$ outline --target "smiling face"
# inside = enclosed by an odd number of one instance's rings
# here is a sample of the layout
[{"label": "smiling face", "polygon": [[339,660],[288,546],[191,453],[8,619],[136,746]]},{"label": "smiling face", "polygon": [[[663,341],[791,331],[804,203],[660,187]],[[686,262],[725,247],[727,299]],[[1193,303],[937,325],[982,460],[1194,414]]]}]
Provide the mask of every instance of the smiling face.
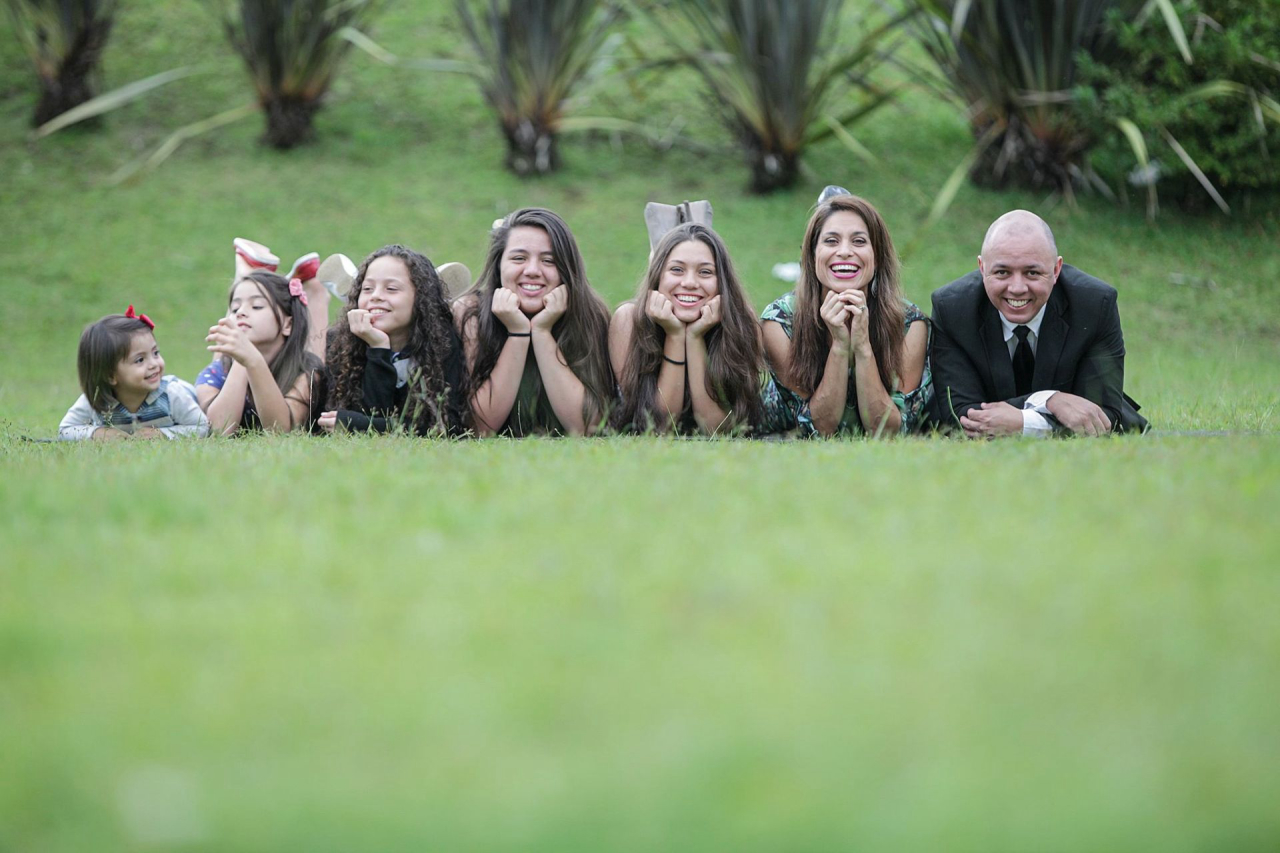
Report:
[{"label": "smiling face", "polygon": [[851,211],[837,210],[821,225],[814,254],[816,273],[819,281],[825,289],[837,292],[848,290],[866,290],[875,274],[875,255],[871,242],[868,228],[862,217]]},{"label": "smiling face", "polygon": [[119,400],[126,403],[139,400],[158,388],[164,373],[165,364],[152,333],[148,330],[132,334],[127,354],[118,362],[115,373],[108,381],[112,389],[112,394]]},{"label": "smiling face", "polygon": [[667,256],[660,274],[657,290],[671,301],[676,318],[687,324],[696,321],[701,315],[701,310],[719,291],[718,277],[713,253],[710,247],[700,240],[687,240],[676,245]]},{"label": "smiling face", "polygon": [[556,265],[549,235],[541,228],[530,226],[518,226],[510,229],[500,262],[500,281],[502,286],[518,295],[521,312],[529,316],[538,313],[544,306],[546,294],[561,284],[561,277]]},{"label": "smiling face", "polygon": [[408,268],[404,261],[391,255],[385,255],[377,258],[368,265],[358,298],[357,307],[369,311],[371,325],[388,335],[392,342],[392,349],[402,349],[412,324],[415,293]]},{"label": "smiling face", "polygon": [[257,282],[246,279],[237,284],[231,294],[228,315],[260,351],[281,344],[281,339],[290,333],[291,321],[286,318],[283,328],[270,298]]},{"label": "smiling face", "polygon": [[990,301],[1009,322],[1020,325],[1032,320],[1048,300],[1061,269],[1062,258],[1056,255],[1043,230],[1038,227],[1015,226],[1000,229],[990,236],[978,260],[986,293]]}]

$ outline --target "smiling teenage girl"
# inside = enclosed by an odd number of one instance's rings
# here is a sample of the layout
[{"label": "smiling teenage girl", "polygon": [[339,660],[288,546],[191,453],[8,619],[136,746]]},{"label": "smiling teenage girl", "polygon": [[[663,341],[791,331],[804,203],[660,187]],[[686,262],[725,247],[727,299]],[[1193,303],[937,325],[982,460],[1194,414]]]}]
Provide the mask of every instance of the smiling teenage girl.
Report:
[{"label": "smiling teenage girl", "polygon": [[320,426],[331,432],[337,425],[353,431],[387,432],[400,425],[417,434],[457,434],[467,429],[466,374],[461,345],[437,270],[428,258],[401,245],[390,245],[373,252],[361,266],[347,300],[346,316],[335,327],[329,349],[328,362],[334,384],[330,410],[321,416]]},{"label": "smiling teenage girl", "polygon": [[714,231],[700,224],[689,223],[672,229],[655,245],[649,267],[635,298],[619,306],[610,325],[610,356],[622,397],[613,421],[617,429],[717,433],[747,427],[759,432],[762,426],[761,384],[762,350],[753,311],[734,270],[724,243]]},{"label": "smiling teenage girl", "polygon": [[474,389],[470,403],[476,430],[482,435],[501,433],[517,436],[539,433],[582,435],[598,430],[612,405],[614,385],[607,357],[608,308],[587,282],[583,261],[571,231],[559,216],[543,208],[517,209],[494,228],[483,271],[474,287],[453,304],[463,341]]},{"label": "smiling teenage girl", "polygon": [[129,438],[176,438],[182,436],[206,436],[210,425],[197,403],[191,386],[174,376],[164,374],[165,362],[161,356],[153,334],[155,324],[144,314],[135,314],[132,304],[125,314],[109,315],[87,327],[81,336],[77,361],[82,394],[60,423],[58,436],[59,440],[115,440]]},{"label": "smiling teenage girl", "polygon": [[762,314],[765,349],[777,382],[796,410],[800,428],[807,434],[867,433],[878,437],[906,433],[918,427],[932,391],[927,359],[928,321],[920,310],[901,296],[898,261],[886,224],[871,204],[853,195],[837,195],[820,202],[809,222],[802,247],[801,277],[794,290],[770,304]]}]

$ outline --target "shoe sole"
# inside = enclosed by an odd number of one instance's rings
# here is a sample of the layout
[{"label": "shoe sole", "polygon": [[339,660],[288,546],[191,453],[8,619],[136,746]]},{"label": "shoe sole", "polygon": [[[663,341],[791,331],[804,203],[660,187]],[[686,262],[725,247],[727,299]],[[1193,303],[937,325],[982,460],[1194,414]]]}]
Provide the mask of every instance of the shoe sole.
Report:
[{"label": "shoe sole", "polygon": [[468,267],[458,262],[447,262],[436,269],[444,285],[446,298],[454,299],[470,287],[472,280],[472,274]]}]

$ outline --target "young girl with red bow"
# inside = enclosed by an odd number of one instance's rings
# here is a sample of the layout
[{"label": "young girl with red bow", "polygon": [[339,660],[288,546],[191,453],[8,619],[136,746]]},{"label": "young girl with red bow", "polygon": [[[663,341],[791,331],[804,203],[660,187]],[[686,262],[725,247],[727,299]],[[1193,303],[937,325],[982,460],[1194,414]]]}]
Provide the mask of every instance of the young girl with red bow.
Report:
[{"label": "young girl with red bow", "polygon": [[240,276],[230,288],[228,313],[211,328],[206,339],[217,358],[196,380],[198,398],[215,432],[230,435],[241,429],[260,429],[279,432],[312,428],[326,396],[325,377],[322,361],[307,348],[310,331],[309,300],[300,277],[286,278],[261,268]]},{"label": "young girl with red bow", "polygon": [[59,440],[171,439],[186,436],[202,437],[209,433],[209,422],[197,403],[193,386],[176,377],[164,374],[165,363],[154,337],[155,324],[145,313],[139,315],[131,304],[125,314],[111,314],[85,328],[80,340],[77,363],[82,394],[60,423]]}]

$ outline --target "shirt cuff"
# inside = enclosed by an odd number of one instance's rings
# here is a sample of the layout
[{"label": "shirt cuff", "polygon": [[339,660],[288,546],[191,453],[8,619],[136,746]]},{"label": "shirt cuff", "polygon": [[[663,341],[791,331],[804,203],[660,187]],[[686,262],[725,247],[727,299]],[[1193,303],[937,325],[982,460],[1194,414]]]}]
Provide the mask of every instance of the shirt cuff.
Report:
[{"label": "shirt cuff", "polygon": [[1046,415],[1034,409],[1028,408],[1022,410],[1023,424],[1023,436],[1046,437],[1052,434],[1053,428]]},{"label": "shirt cuff", "polygon": [[1041,390],[1028,395],[1024,403],[1024,410],[1032,410],[1041,414],[1046,415],[1051,414],[1047,407],[1047,403],[1052,396],[1057,393],[1056,390]]}]

